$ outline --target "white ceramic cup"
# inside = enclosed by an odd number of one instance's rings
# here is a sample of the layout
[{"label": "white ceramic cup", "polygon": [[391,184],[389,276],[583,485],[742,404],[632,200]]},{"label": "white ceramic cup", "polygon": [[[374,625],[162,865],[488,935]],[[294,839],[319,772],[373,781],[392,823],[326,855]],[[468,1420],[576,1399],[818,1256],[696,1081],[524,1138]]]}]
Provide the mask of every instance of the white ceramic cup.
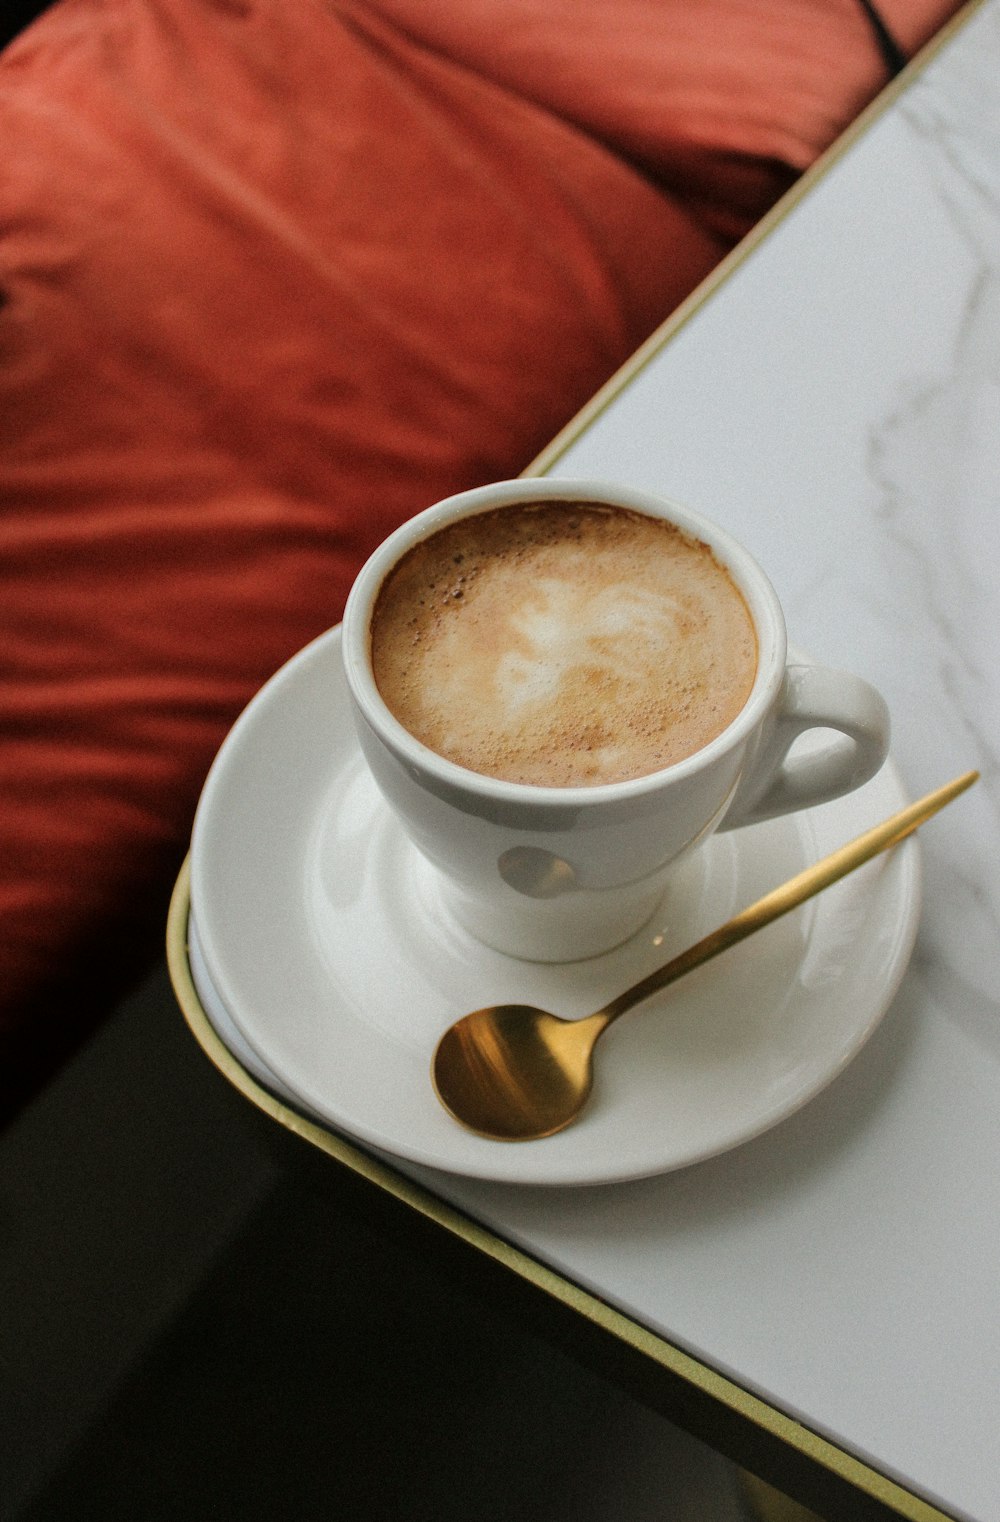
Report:
[{"label": "white ceramic cup", "polygon": [[[650,918],[665,892],[671,870],[715,829],[731,829],[836,798],[870,780],[888,753],[889,723],[885,702],[871,686],[856,676],[814,665],[788,665],[785,623],[774,589],[752,557],[722,529],[683,507],[641,492],[599,482],[520,478],[450,496],[406,523],[376,550],[359,574],[348,599],[343,620],[343,658],[360,744],[375,781],[414,845],[441,873],[443,900],[460,924],[486,944],[525,960],[566,961],[603,953],[633,935]],[[459,518],[511,504],[544,500],[595,501],[666,519],[710,546],[743,593],[756,627],[759,663],[750,696],[733,723],[698,752],[658,772],[619,782],[579,787],[542,787],[495,779],[459,766],[429,749],[402,727],[381,698],[372,673],[369,630],[376,597],[387,573],[412,546]],[[822,743],[817,735],[798,755],[789,753],[797,738],[812,730],[838,731]]]}]

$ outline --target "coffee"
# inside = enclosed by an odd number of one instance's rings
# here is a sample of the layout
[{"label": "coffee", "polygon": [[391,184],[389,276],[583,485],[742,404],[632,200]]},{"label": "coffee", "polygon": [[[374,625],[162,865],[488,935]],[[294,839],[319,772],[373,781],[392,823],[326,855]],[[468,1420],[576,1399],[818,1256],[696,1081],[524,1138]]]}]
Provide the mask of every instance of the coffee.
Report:
[{"label": "coffee", "polygon": [[660,770],[700,750],[732,722],[749,697],[757,667],[755,627],[742,594],[709,547],[662,519],[603,504],[545,500],[485,511],[448,525],[409,550],[387,575],[378,593],[370,629],[374,678],[384,702],[403,726],[431,750],[477,773],[521,783],[567,787],[612,783]]}]

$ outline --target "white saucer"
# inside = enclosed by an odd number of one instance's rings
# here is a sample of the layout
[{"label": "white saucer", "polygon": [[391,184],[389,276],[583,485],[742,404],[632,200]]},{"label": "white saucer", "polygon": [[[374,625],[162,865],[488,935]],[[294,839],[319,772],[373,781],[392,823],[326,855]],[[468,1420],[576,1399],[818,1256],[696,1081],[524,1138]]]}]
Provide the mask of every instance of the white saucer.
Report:
[{"label": "white saucer", "polygon": [[913,838],[647,1003],[608,1031],[598,1050],[595,1090],[584,1116],[571,1128],[542,1142],[492,1143],[464,1131],[438,1106],[429,1077],[430,1056],[444,1027],[471,1008],[500,1001],[531,1002],[567,1015],[586,1014],[768,889],[907,802],[893,765],[849,798],[799,815],[714,837],[684,871],[653,922],[626,946],[591,961],[556,966],[520,962],[485,948],[452,923],[439,902],[432,871],[408,845],[371,782],[355,739],[341,672],[338,628],[301,651],[263,688],[233,728],[213,766],[198,809],[191,858],[192,972],[207,1013],[225,1042],[258,1079],[302,1111],[370,1145],[422,1165],[495,1181],[558,1185],[610,1182],[661,1173],[724,1151],[773,1126],[818,1093],[860,1050],[888,1007],[912,950],[919,909],[919,858]]}]

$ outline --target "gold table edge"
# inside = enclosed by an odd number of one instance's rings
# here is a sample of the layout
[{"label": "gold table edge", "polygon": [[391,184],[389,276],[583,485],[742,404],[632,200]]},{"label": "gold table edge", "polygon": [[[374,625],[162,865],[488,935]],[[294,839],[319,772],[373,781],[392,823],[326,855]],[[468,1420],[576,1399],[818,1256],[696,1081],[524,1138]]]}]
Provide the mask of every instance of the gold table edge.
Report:
[{"label": "gold table edge", "polygon": [[688,295],[520,473],[525,478],[547,474],[576,442],[734,274],[887,111],[945,47],[989,0],[968,0],[798,179],[743,239],[739,241],[702,282]]},{"label": "gold table edge", "polygon": [[173,992],[192,1035],[210,1061],[238,1092],[277,1123],[514,1273],[706,1395],[911,1522],[953,1522],[948,1515],[687,1352],[579,1286],[339,1134],[297,1112],[260,1085],[218,1036],[203,1006],[194,983],[189,959],[187,929],[190,910],[190,854],[184,861],[173,890],[167,921],[166,954]]},{"label": "gold table edge", "polygon": [[[662,1337],[575,1284],[341,1136],[299,1114],[258,1084],[220,1039],[209,1021],[192,979],[186,932],[190,907],[190,856],[186,858],[176,881],[168,913],[166,949],[172,988],[190,1031],[210,1061],[242,1095],[279,1124],[635,1349],[683,1380],[911,1522],[952,1522],[947,1514]],[[526,477],[546,475],[618,396],[665,347],[897,99],[988,0],[968,0],[754,228],[654,332],[520,474]]]}]

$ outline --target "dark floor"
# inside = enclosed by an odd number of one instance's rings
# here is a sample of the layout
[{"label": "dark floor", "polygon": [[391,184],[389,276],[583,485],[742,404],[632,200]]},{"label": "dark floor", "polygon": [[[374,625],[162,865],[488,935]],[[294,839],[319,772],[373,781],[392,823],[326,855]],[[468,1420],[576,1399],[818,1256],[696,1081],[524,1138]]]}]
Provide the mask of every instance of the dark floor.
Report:
[{"label": "dark floor", "polygon": [[733,1466],[474,1293],[400,1249],[398,1237],[316,1185],[315,1164],[303,1169],[262,1133],[261,1119],[217,1075],[188,1035],[162,974],[122,1010],[68,1071],[0,1142],[0,1454],[0,1517],[11,1522],[72,1522],[331,1517],[390,1522],[741,1522],[745,1515]]}]

